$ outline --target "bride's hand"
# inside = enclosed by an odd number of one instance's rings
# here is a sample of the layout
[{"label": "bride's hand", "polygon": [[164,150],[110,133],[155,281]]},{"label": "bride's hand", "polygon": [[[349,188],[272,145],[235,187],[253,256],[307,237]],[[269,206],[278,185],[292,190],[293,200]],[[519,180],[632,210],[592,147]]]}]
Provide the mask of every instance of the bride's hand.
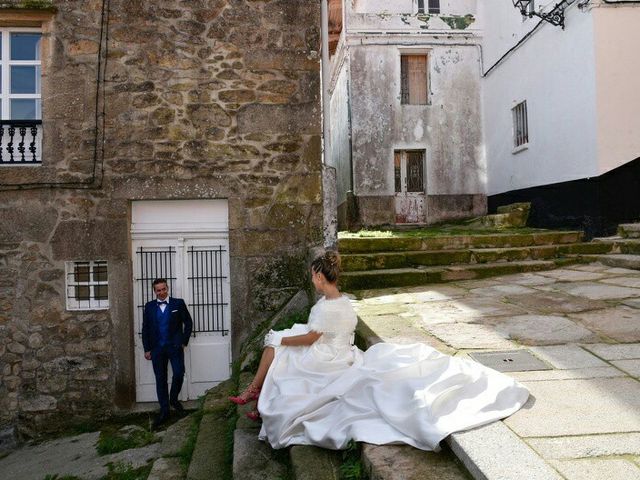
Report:
[{"label": "bride's hand", "polygon": [[264,342],[264,347],[277,347],[281,345],[282,337],[272,330],[271,330],[265,335]]}]

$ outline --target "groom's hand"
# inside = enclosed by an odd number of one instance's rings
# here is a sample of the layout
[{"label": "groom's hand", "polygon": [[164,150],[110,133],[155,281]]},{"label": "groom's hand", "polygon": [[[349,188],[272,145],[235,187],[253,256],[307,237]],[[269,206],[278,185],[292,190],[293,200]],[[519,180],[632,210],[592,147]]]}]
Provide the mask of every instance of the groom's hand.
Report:
[{"label": "groom's hand", "polygon": [[149,351],[150,352],[146,352],[145,351],[144,356],[146,360],[151,360],[151,352]]}]

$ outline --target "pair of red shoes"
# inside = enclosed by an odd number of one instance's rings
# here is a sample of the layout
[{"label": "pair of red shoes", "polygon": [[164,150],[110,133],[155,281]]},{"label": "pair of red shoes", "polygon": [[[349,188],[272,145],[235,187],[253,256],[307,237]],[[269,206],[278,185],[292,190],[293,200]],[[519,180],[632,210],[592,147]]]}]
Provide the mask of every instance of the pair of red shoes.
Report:
[{"label": "pair of red shoes", "polygon": [[[233,396],[227,397],[231,402],[238,405],[244,405],[252,401],[258,400],[260,393],[260,388],[256,387],[252,387],[251,385],[243,392],[237,396]],[[258,409],[245,413],[247,417],[253,421],[257,421],[261,418]]]}]

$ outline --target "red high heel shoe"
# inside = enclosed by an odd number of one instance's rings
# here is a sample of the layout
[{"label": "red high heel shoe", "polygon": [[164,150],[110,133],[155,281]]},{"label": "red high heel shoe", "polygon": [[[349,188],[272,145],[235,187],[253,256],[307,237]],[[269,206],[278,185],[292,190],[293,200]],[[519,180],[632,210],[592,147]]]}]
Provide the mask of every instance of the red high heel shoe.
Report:
[{"label": "red high heel shoe", "polygon": [[260,388],[250,386],[238,396],[231,396],[227,398],[235,404],[240,405],[244,405],[254,400],[258,400],[260,392]]},{"label": "red high heel shoe", "polygon": [[261,418],[259,411],[255,410],[245,413],[246,417],[255,422],[259,421]]}]

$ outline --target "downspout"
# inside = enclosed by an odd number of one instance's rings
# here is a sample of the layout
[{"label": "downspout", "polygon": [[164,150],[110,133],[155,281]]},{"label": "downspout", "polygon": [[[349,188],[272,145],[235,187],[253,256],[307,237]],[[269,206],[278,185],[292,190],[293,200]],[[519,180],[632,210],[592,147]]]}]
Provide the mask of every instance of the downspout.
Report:
[{"label": "downspout", "polygon": [[328,21],[329,21],[328,0],[321,0],[321,72],[322,94],[323,151],[322,180],[323,204],[323,246],[328,249],[337,249],[337,197],[336,168],[330,165],[331,145],[330,132],[330,96],[329,91],[330,77]]}]

